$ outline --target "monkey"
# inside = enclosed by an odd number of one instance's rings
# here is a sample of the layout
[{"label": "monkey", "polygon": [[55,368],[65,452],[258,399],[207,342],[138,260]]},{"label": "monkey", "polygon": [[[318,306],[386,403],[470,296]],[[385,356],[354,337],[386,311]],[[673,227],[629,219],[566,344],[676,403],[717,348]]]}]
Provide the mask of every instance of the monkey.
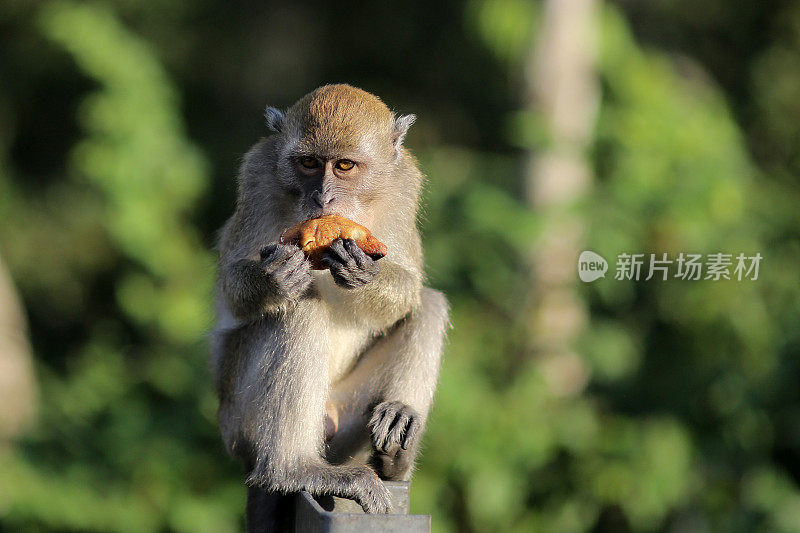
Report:
[{"label": "monkey", "polygon": [[[288,496],[304,489],[314,495],[334,495],[355,500],[368,513],[390,513],[390,496],[382,480],[410,480],[435,391],[449,318],[449,305],[444,294],[425,285],[422,244],[417,225],[419,199],[425,178],[415,157],[402,144],[416,115],[395,115],[379,97],[345,83],[318,87],[284,111],[268,106],[265,116],[270,135],[260,140],[245,155],[239,170],[236,209],[220,231],[217,246],[219,257],[215,306],[218,321],[211,337],[212,368],[219,401],[218,422],[226,450],[244,464],[248,489],[246,521],[247,531],[273,531],[287,526]],[[330,214],[342,216],[368,228],[389,249],[384,258],[372,259],[350,239],[336,239],[321,258],[326,270],[312,270],[300,247],[279,242],[281,231],[304,220]]]}]

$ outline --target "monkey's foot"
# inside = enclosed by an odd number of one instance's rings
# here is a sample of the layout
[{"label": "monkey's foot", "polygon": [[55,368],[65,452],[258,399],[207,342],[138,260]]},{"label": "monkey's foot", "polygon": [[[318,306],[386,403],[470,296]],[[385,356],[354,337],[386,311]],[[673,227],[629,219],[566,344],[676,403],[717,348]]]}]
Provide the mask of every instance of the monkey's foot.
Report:
[{"label": "monkey's foot", "polygon": [[414,409],[400,402],[394,401],[380,403],[374,410],[372,417],[368,424],[371,433],[374,452],[370,459],[370,463],[376,470],[381,478],[387,480],[405,480],[416,455],[417,442],[420,433],[421,417]]},{"label": "monkey's foot", "polygon": [[276,479],[264,464],[255,467],[246,478],[245,484],[250,487],[256,487],[267,492],[284,494],[304,490],[316,495],[328,494],[354,500],[362,507],[365,513],[383,514],[392,512],[392,503],[391,494],[374,470],[362,464],[334,465],[316,462],[308,464],[295,472],[284,472],[284,479]]},{"label": "monkey's foot", "polygon": [[408,450],[416,441],[420,426],[420,417],[414,409],[400,402],[394,401],[388,401],[380,404],[374,409],[373,414],[368,424],[371,433],[373,446],[376,451],[391,455],[395,455],[399,449]]},{"label": "monkey's foot", "polygon": [[383,514],[392,512],[391,495],[389,491],[376,474],[376,473],[368,469],[364,469],[364,472],[356,478],[355,483],[356,489],[354,494],[349,497],[355,500],[363,509],[367,513]]}]

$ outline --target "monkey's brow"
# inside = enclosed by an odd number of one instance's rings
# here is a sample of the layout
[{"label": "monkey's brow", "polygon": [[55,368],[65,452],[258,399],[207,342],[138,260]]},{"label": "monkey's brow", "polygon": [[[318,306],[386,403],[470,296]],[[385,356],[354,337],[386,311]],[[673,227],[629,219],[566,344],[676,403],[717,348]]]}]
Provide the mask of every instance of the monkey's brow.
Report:
[{"label": "monkey's brow", "polygon": [[363,159],[363,154],[355,152],[351,153],[344,152],[340,154],[324,154],[301,149],[294,149],[288,152],[288,157],[292,159],[299,159],[305,157],[314,157],[323,160],[330,160],[349,159],[355,161],[359,161]]},{"label": "monkey's brow", "polygon": [[321,157],[317,154],[309,151],[295,149],[288,152],[288,157],[293,158],[298,158],[311,156],[312,157]]}]

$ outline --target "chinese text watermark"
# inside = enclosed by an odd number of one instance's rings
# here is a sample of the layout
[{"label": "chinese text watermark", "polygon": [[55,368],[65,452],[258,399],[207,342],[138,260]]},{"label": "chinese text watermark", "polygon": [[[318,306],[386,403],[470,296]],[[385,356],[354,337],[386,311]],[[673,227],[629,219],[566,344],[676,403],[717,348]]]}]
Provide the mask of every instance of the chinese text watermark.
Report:
[{"label": "chinese text watermark", "polygon": [[[717,252],[706,254],[681,253],[676,257],[669,257],[667,253],[657,254],[635,254],[621,253],[616,258],[614,280],[648,281],[654,279],[665,281],[669,279],[718,281],[722,279],[741,281],[745,280],[754,281],[758,279],[760,265],[762,258],[760,252],[750,255],[743,253],[734,254]],[[578,258],[578,275],[583,282],[591,282],[605,276],[609,266],[607,261],[597,253],[590,251],[583,251]]]}]

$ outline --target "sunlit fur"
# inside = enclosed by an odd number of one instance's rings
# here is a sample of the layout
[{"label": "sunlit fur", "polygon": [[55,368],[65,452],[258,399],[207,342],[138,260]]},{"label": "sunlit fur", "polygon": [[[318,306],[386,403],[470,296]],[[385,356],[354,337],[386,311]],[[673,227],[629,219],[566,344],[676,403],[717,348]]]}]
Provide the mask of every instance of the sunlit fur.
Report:
[{"label": "sunlit fur", "polygon": [[[248,506],[248,529],[268,527],[275,504],[268,496],[305,489],[315,493],[331,493],[356,499],[369,512],[387,512],[389,493],[362,462],[369,461],[384,479],[408,479],[418,447],[418,436],[407,449],[386,454],[370,448],[369,421],[377,404],[393,401],[408,407],[423,428],[433,398],[447,318],[447,302],[441,293],[424,287],[422,249],[416,225],[417,207],[423,178],[416,161],[401,144],[414,115],[395,117],[378,97],[347,85],[328,85],[308,94],[284,113],[271,108],[266,114],[270,129],[278,133],[257,143],[246,155],[240,170],[237,209],[222,229],[219,241],[218,324],[212,338],[212,363],[220,401],[219,424],[228,451],[244,462],[251,491]],[[286,298],[267,283],[259,250],[278,239],[282,229],[324,213],[340,214],[365,226],[388,248],[388,254],[377,262],[380,270],[366,285],[348,289],[335,284],[330,271],[297,272],[298,280],[308,275],[309,284],[297,298]],[[314,182],[297,170],[297,157],[305,154],[328,160],[351,159],[357,165],[345,180],[326,174]],[[324,428],[326,401],[339,412],[338,432],[326,444]],[[309,199],[312,187],[331,201],[322,208]]]}]

